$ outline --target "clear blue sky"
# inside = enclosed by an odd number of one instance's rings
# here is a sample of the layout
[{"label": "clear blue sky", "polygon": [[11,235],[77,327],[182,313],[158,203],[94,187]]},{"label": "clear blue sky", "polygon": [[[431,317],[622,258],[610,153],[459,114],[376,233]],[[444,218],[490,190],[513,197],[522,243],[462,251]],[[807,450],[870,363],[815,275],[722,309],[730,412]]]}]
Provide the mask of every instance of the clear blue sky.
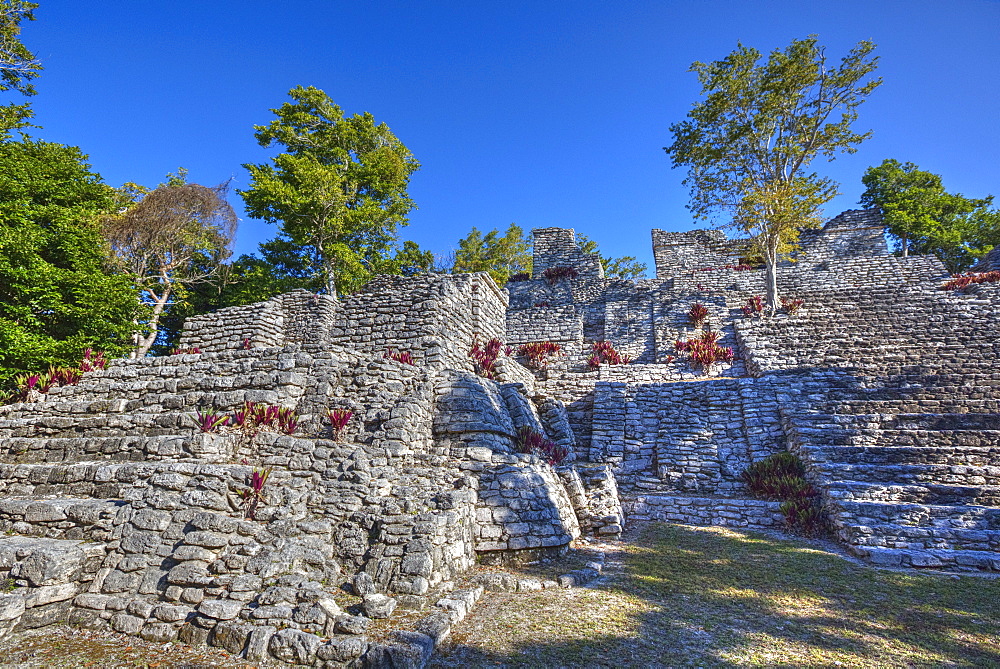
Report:
[{"label": "clear blue sky", "polygon": [[[21,37],[45,64],[33,103],[41,129],[34,137],[80,146],[110,185],[133,181],[153,186],[181,165],[189,169],[191,180],[208,185],[232,178],[236,189],[248,185],[243,163],[264,161],[272,154],[256,145],[251,126],[268,122],[292,86],[309,84],[323,89],[350,114],[368,111],[391,128],[422,164],[409,189],[419,207],[401,236],[444,253],[472,228],[570,226],[598,241],[607,253],[637,255],[651,265],[649,229],[691,230],[682,171],[672,170],[661,148],[671,142],[667,126],[682,119],[700,92],[689,63],[720,59],[742,42],[766,52],[815,32],[835,60],[862,38],[876,42],[884,84],[860,110],[859,129],[876,133],[856,154],[815,166],[841,183],[842,195],[827,208],[828,217],[857,204],[863,170],[889,156],[943,175],[946,188],[971,196],[1000,195],[1000,2],[994,0],[822,2],[690,0],[686,2],[494,1],[186,0],[101,0],[40,0],[36,21],[25,26]],[[249,253],[276,231],[263,222],[243,219],[235,251]]]}]

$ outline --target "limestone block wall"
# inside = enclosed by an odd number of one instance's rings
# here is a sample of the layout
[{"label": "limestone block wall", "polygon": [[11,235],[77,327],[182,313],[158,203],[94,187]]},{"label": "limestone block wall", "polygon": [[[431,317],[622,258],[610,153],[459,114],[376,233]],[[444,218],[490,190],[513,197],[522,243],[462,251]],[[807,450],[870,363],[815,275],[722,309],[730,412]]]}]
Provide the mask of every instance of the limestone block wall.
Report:
[{"label": "limestone block wall", "polygon": [[633,384],[598,382],[595,392],[590,460],[611,463],[621,479],[628,480],[638,475],[653,475],[674,490],[702,494],[731,494],[744,489],[738,475],[752,462],[784,448],[776,398],[768,380],[742,379],[709,379],[701,383]]},{"label": "limestone block wall", "polygon": [[506,317],[506,342],[515,346],[523,343],[548,341],[557,342],[583,342],[583,320],[572,305],[567,304],[556,306],[542,306],[508,311]]},{"label": "limestone block wall", "polygon": [[380,276],[342,302],[343,310],[330,332],[330,343],[345,345],[365,353],[382,353],[388,348],[410,352],[417,363],[437,368],[472,369],[468,354],[475,339],[482,343],[494,337],[504,339],[504,327],[507,298],[486,273],[455,275],[423,275],[416,277]]},{"label": "limestone block wall", "polygon": [[476,530],[477,534],[476,549],[481,560],[489,562],[502,561],[499,552],[529,549],[548,549],[565,547],[580,535],[578,519],[563,483],[548,464],[531,455],[516,455],[494,454],[480,475]]},{"label": "limestone block wall", "polygon": [[657,229],[652,229],[653,254],[656,267],[656,275],[658,279],[668,279],[688,271],[711,267],[718,267],[729,264],[739,264],[740,250],[727,239],[724,232],[717,230],[697,230],[685,232],[667,232]]},{"label": "limestone block wall", "polygon": [[532,277],[536,279],[543,277],[545,270],[554,267],[571,267],[576,269],[581,277],[604,278],[603,268],[597,255],[582,252],[577,245],[574,229],[561,228],[538,228],[532,230],[533,250]]},{"label": "limestone block wall", "polygon": [[800,240],[801,249],[797,254],[798,259],[812,262],[847,257],[868,257],[888,254],[888,248],[885,240],[881,214],[875,209],[846,210],[830,220],[819,230],[806,230],[801,233]]},{"label": "limestone block wall", "polygon": [[972,269],[972,271],[979,272],[996,271],[1000,271],[1000,246],[996,247],[982,258],[980,260]]},{"label": "limestone block wall", "polygon": [[242,306],[232,307],[207,314],[190,317],[186,320],[179,342],[179,348],[185,349],[195,347],[204,352],[216,352],[241,348],[245,339],[249,339],[251,346],[267,347],[282,346],[285,340],[285,315],[280,300],[273,300]]}]

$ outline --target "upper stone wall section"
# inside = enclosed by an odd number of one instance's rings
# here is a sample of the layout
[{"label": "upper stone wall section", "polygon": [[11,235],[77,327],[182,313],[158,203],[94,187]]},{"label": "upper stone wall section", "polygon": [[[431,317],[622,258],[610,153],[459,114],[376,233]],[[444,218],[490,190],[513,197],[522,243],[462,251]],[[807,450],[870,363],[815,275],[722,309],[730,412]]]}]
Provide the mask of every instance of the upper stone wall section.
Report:
[{"label": "upper stone wall section", "polygon": [[737,244],[727,239],[724,233],[718,230],[697,230],[682,232],[668,232],[658,229],[652,229],[653,254],[656,267],[656,276],[660,279],[669,279],[689,270],[711,267],[717,267],[729,264],[739,264],[740,252]]},{"label": "upper stone wall section", "polygon": [[[874,209],[845,211],[828,221],[821,230],[804,230],[800,237],[800,249],[795,255],[799,261],[820,262],[838,258],[888,255],[880,214]],[[696,230],[684,232],[670,232],[654,229],[652,233],[653,251],[658,279],[669,279],[690,271],[738,264],[746,248],[743,240],[729,240],[720,230]]]},{"label": "upper stone wall section", "polygon": [[997,246],[979,261],[972,269],[974,272],[1000,271],[1000,246]]},{"label": "upper stone wall section", "polygon": [[604,272],[598,254],[582,252],[577,244],[574,229],[556,228],[532,229],[533,243],[533,255],[532,278],[536,279],[543,278],[545,270],[554,267],[570,267],[576,269],[580,278],[604,278]]},{"label": "upper stone wall section", "polygon": [[197,347],[204,353],[240,349],[248,339],[248,346],[282,346],[293,343],[343,346],[363,354],[379,353],[389,348],[410,353],[416,363],[455,369],[472,369],[468,353],[475,341],[485,342],[492,338],[504,339],[507,296],[486,273],[452,275],[424,275],[417,277],[379,276],[356,293],[341,300],[301,290],[275,297],[268,301],[225,309],[209,314],[192,317],[186,321],[180,342],[182,348]]}]

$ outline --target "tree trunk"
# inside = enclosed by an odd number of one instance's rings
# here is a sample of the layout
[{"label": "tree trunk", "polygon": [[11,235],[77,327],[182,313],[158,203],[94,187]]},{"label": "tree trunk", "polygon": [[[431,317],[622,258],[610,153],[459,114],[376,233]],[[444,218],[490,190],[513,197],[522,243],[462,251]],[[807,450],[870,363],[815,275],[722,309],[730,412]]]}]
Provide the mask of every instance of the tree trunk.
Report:
[{"label": "tree trunk", "polygon": [[908,236],[905,232],[902,236],[902,257],[905,258],[908,256]]},{"label": "tree trunk", "polygon": [[163,312],[171,294],[171,288],[169,285],[160,296],[155,295],[152,291],[148,291],[154,300],[153,305],[153,309],[147,327],[149,331],[147,335],[143,336],[137,328],[133,336],[133,340],[135,344],[135,349],[130,353],[130,358],[135,359],[144,357],[155,342],[158,334],[158,321]]},{"label": "tree trunk", "polygon": [[777,312],[780,302],[777,285],[777,252],[775,248],[767,248],[765,251],[765,281],[766,307],[769,315],[774,316]]}]

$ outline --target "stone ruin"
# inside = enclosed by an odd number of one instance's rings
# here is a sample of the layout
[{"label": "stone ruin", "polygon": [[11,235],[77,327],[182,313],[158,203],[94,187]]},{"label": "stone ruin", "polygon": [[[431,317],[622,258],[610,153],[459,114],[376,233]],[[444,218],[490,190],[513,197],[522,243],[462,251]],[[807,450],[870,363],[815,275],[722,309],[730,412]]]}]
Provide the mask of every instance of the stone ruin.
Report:
[{"label": "stone ruin", "polygon": [[[850,210],[803,237],[797,257],[778,272],[781,292],[805,301],[796,314],[747,319],[740,308],[763,290],[763,270],[741,268],[741,246],[715,231],[652,232],[657,277],[636,281],[605,278],[597,257],[579,252],[572,229],[534,230],[534,276],[499,289],[487,274],[380,277],[342,301],[301,291],[187,320],[180,346],[200,353],[115,362],[33,402],[0,406],[0,578],[0,631],[8,633],[59,622],[126,633],[161,642],[209,643],[251,660],[326,666],[420,666],[487,588],[535,589],[557,583],[517,582],[496,573],[478,584],[463,577],[476,562],[499,565],[560,554],[582,536],[617,538],[628,521],[651,520],[744,528],[782,528],[778,502],[750,499],[739,475],[750,463],[785,449],[798,455],[821,494],[837,539],[852,553],[877,565],[1000,571],[1000,284],[977,284],[963,291],[940,291],[947,274],[937,258],[890,256],[874,213]],[[237,411],[247,400],[296,410],[300,422],[292,434],[198,431],[197,410]],[[696,301],[709,309],[707,322],[738,355],[705,375],[679,356],[674,343],[699,333],[686,314]],[[487,379],[468,354],[493,338],[510,344],[553,341],[565,352],[538,371],[502,351]],[[570,454],[560,463],[516,451],[518,431],[531,429]],[[418,623],[379,638],[365,633],[371,618],[393,618],[393,608],[421,611]],[[254,470],[271,471],[252,519],[243,504]],[[610,342],[629,364],[588,364],[594,342]],[[353,412],[343,434],[333,433],[325,417],[332,408]],[[551,267],[573,267],[577,277],[546,281],[543,272]],[[342,610],[344,590],[365,597],[359,609]],[[564,587],[596,575],[590,568],[559,579]],[[387,350],[410,353],[413,365],[386,357]]]}]

